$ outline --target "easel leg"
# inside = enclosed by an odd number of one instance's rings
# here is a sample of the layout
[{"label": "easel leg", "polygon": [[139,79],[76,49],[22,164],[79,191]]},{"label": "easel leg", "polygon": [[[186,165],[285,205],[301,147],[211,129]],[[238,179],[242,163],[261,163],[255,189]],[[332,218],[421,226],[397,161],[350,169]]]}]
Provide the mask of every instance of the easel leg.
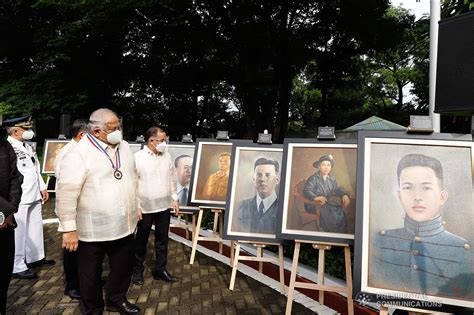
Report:
[{"label": "easel leg", "polygon": [[289,287],[287,301],[286,310],[285,314],[287,315],[291,315],[291,313],[293,298],[295,286],[296,277],[298,262],[301,243],[299,242],[295,242],[295,245],[293,259],[291,273]]},{"label": "easel leg", "polygon": [[347,245],[345,248],[344,246],[345,263],[346,275],[347,295],[348,315],[353,315],[354,313],[353,301],[352,296],[352,282],[351,263],[350,249]]},{"label": "easel leg", "polygon": [[199,211],[197,224],[193,232],[193,243],[191,255],[190,260],[190,264],[192,265],[194,261],[199,235],[203,214],[203,210],[201,208]]},{"label": "easel leg", "polygon": [[219,214],[218,211],[213,209],[214,214],[213,229],[213,237],[216,237],[217,233],[218,218]]},{"label": "easel leg", "polygon": [[280,280],[280,293],[285,294],[285,289],[284,270],[284,259],[283,246],[281,243],[279,246],[279,262]]},{"label": "easel leg", "polygon": [[234,240],[231,240],[230,245],[230,266],[233,266],[234,256],[234,251],[235,247]]},{"label": "easel leg", "polygon": [[193,237],[196,231],[196,215],[194,212],[192,215],[192,233]]},{"label": "easel leg", "polygon": [[221,209],[219,212],[219,217],[218,215],[219,221],[219,233],[221,240],[219,243],[219,253],[222,254],[223,252],[223,244],[222,240],[223,230],[223,212]]},{"label": "easel leg", "polygon": [[235,247],[235,255],[233,260],[231,278],[229,287],[229,291],[230,289],[232,291],[234,287],[236,275],[238,264],[240,249],[240,242],[237,242],[237,244]]},{"label": "easel leg", "polygon": [[[325,250],[323,249],[319,249],[318,266],[318,276],[317,283],[321,285],[324,285],[324,281],[325,263]],[[319,290],[319,303],[324,306],[324,290]]]},{"label": "easel leg", "polygon": [[[257,257],[262,258],[263,256],[263,250],[262,245],[257,245]],[[263,262],[261,261],[259,261],[259,270],[258,268],[259,273],[262,273],[263,271]]]}]

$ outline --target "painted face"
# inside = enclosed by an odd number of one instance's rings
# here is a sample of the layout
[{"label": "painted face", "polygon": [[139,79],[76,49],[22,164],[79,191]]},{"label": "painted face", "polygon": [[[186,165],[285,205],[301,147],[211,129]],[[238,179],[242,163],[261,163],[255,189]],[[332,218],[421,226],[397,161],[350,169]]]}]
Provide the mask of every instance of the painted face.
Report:
[{"label": "painted face", "polygon": [[222,171],[227,171],[229,169],[230,165],[230,156],[226,155],[224,155],[219,158],[219,169]]},{"label": "painted face", "polygon": [[176,168],[176,174],[178,182],[183,186],[185,186],[189,185],[191,177],[193,161],[193,158],[189,157],[183,157],[178,160],[178,164]]},{"label": "painted face", "polygon": [[403,208],[407,215],[412,219],[419,222],[430,220],[439,215],[441,206],[448,200],[448,193],[441,188],[441,184],[432,169],[428,167],[416,166],[404,168],[400,175],[400,189],[398,192],[398,197]]},{"label": "painted face", "polygon": [[322,175],[329,175],[330,172],[332,167],[330,161],[322,161],[319,166],[319,170]]},{"label": "painted face", "polygon": [[265,198],[271,195],[279,181],[279,176],[275,170],[275,166],[270,164],[265,164],[263,165],[259,165],[255,168],[253,181],[258,192],[261,198]]}]

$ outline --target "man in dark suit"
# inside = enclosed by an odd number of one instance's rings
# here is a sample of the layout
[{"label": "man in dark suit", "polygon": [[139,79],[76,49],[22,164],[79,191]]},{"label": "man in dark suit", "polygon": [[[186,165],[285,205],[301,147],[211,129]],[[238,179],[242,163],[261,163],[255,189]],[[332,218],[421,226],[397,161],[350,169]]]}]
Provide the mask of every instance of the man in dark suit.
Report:
[{"label": "man in dark suit", "polygon": [[275,189],[280,180],[279,171],[279,164],[276,160],[264,158],[256,159],[254,166],[254,175],[253,180],[257,193],[254,197],[241,201],[237,210],[237,230],[240,232],[267,233],[275,234],[276,230],[276,217],[278,209],[278,198],[276,194]]},{"label": "man in dark suit", "polygon": [[17,168],[17,157],[11,145],[5,139],[0,139],[0,230],[0,250],[1,256],[0,281],[0,314],[6,314],[6,305],[7,293],[13,270],[15,246],[14,241],[14,227],[16,226],[13,213],[17,211],[21,198],[22,192],[21,188],[23,177]]}]

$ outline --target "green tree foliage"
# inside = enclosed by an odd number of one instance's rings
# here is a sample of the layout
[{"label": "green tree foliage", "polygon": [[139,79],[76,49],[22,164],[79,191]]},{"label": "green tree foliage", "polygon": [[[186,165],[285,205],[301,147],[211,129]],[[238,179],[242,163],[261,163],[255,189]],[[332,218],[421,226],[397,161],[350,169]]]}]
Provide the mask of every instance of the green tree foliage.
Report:
[{"label": "green tree foliage", "polygon": [[[341,129],[373,112],[389,115],[423,108],[426,99],[425,86],[427,75],[426,54],[410,41],[421,43],[417,24],[411,15],[398,9],[389,9],[388,1],[366,1],[362,7],[358,0],[268,1],[256,0],[234,1],[199,1],[145,0],[112,2],[103,1],[25,0],[17,1],[5,0],[0,5],[0,109],[5,117],[33,113],[38,119],[57,119],[61,113],[70,113],[74,117],[87,117],[92,110],[100,106],[112,107],[124,117],[128,135],[143,133],[145,126],[158,123],[167,126],[170,134],[176,137],[189,132],[196,136],[210,136],[220,129],[228,129],[234,137],[255,138],[258,132],[269,128],[277,141],[282,141],[289,125],[294,129],[314,129],[319,125],[334,125]],[[410,81],[418,98],[416,103],[404,104],[400,91]]]}]

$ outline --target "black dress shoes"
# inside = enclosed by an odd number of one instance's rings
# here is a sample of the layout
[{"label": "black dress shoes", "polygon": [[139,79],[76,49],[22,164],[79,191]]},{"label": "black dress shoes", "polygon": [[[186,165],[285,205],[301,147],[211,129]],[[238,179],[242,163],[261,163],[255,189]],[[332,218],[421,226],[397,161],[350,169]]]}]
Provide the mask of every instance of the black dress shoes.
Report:
[{"label": "black dress shoes", "polygon": [[80,292],[76,289],[65,289],[64,294],[68,296],[72,299],[75,299],[80,300],[81,298]]},{"label": "black dress shoes", "polygon": [[12,273],[12,278],[19,279],[34,279],[38,278],[38,277],[36,273],[31,271],[28,268],[27,270],[17,273]]},{"label": "black dress shoes", "polygon": [[136,273],[132,274],[131,280],[133,284],[142,285],[144,284],[144,278],[142,274],[137,274],[139,273],[135,274]]},{"label": "black dress shoes", "polygon": [[166,270],[159,272],[153,272],[152,275],[155,280],[162,280],[167,282],[172,283],[178,282],[178,279]]},{"label": "black dress shoes", "polygon": [[27,263],[28,268],[35,268],[51,266],[55,265],[55,260],[48,260],[44,258],[40,260],[32,263]]},{"label": "black dress shoes", "polygon": [[129,302],[125,300],[125,301],[115,304],[108,304],[106,308],[107,311],[119,312],[121,314],[139,314],[140,312],[140,308],[136,305]]}]

